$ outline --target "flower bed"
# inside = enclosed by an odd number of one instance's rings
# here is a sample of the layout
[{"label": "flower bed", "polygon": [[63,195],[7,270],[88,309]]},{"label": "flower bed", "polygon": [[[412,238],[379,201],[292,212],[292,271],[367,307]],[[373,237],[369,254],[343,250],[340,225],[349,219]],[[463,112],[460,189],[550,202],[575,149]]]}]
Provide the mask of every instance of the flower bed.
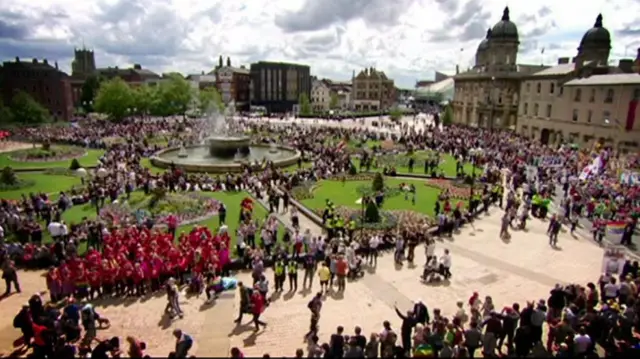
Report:
[{"label": "flower bed", "polygon": [[47,149],[43,148],[36,148],[17,151],[10,154],[10,158],[15,161],[26,162],[54,162],[72,159],[81,156],[86,152],[82,147],[66,146],[52,146]]},{"label": "flower bed", "polygon": [[[414,231],[418,232],[432,226],[435,222],[429,217],[421,213],[409,210],[396,210],[390,211],[380,210],[381,221],[377,223],[362,223],[362,210],[343,206],[337,206],[334,212],[344,218],[354,219],[357,224],[357,229],[354,233],[354,238],[359,241],[368,240],[374,235],[381,235],[389,231],[394,229]],[[315,212],[320,216],[322,216],[323,209],[316,209]]]},{"label": "flower bed", "polygon": [[317,184],[316,182],[306,181],[294,187],[291,191],[291,196],[297,201],[301,201],[315,198],[313,192]]},{"label": "flower bed", "polygon": [[5,167],[0,173],[0,192],[17,190],[31,186],[35,184],[35,181],[20,179],[22,178],[18,177],[11,167]]},{"label": "flower bed", "polygon": [[[356,190],[360,196],[365,197],[365,196],[372,197],[377,195],[377,191],[374,191],[371,185],[361,185]],[[387,198],[394,197],[401,194],[403,191],[403,189],[399,187],[394,187],[384,186],[384,197]]]},{"label": "flower bed", "polygon": [[134,197],[128,202],[124,201],[121,203],[110,204],[101,209],[100,217],[106,220],[109,224],[132,223],[140,222],[145,218],[151,217],[156,223],[162,223],[166,222],[168,216],[173,215],[178,216],[178,223],[181,223],[212,216],[217,214],[220,202],[218,200],[193,192],[194,193],[181,194],[171,193],[163,195],[161,199],[153,196],[139,197]]},{"label": "flower bed", "polygon": [[[462,183],[458,181],[443,179],[431,179],[426,181],[425,185],[428,187],[440,189],[442,191],[448,190],[451,197],[457,199],[468,200],[470,197],[470,186]],[[482,185],[475,185],[475,191],[482,190]]]},{"label": "flower bed", "polygon": [[378,167],[387,167],[404,168],[409,166],[409,162],[412,157],[415,161],[414,166],[418,166],[420,161],[422,161],[430,157],[430,155],[426,153],[414,153],[404,152],[406,153],[394,154],[387,154],[376,157],[378,163]]}]

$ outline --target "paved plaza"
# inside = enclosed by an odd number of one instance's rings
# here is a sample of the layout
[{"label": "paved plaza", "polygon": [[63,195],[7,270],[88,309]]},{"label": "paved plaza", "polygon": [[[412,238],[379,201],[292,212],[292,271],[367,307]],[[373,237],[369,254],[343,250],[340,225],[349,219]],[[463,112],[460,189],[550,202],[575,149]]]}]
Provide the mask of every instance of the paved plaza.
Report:
[{"label": "paved plaza", "polygon": [[[534,219],[527,232],[514,232],[510,242],[506,243],[498,238],[501,210],[493,207],[488,216],[481,215],[473,230],[469,225],[452,240],[439,241],[437,248],[438,256],[446,248],[451,250],[453,262],[453,277],[450,283],[429,285],[421,284],[418,278],[421,273],[424,254],[422,245],[416,249],[416,267],[396,267],[389,253],[380,258],[377,268],[368,272],[364,278],[348,283],[345,294],[327,296],[320,320],[320,340],[327,340],[339,324],[345,326],[348,335],[356,325],[361,326],[366,334],[380,331],[383,320],[390,320],[395,327],[401,323],[392,309],[396,304],[403,311],[411,307],[413,300],[422,299],[429,309],[440,308],[446,316],[454,313],[456,300],[466,301],[475,290],[482,296],[492,295],[498,309],[516,302],[523,303],[528,300],[546,299],[552,286],[559,283],[596,281],[601,272],[602,250],[587,238],[572,238],[567,232],[560,235],[558,250],[548,247],[546,233],[546,224]],[[97,304],[101,314],[111,319],[112,327],[98,332],[100,337],[135,335],[147,343],[150,355],[166,355],[174,346],[171,330],[179,327],[196,338],[193,353],[200,356],[224,356],[232,346],[241,347],[247,356],[256,356],[268,353],[274,356],[292,355],[297,348],[305,348],[301,338],[308,329],[309,317],[307,303],[318,287],[316,280],[313,290],[288,293],[276,297],[263,316],[268,328],[255,333],[250,325],[234,326],[233,320],[238,310],[238,300],[235,293],[225,293],[215,305],[203,305],[204,298],[182,297],[185,318],[171,322],[162,318],[166,300],[163,294],[141,300],[125,299],[112,303]],[[0,332],[0,347],[6,352],[20,333],[11,326],[12,318],[29,296],[44,287],[44,279],[39,272],[22,272],[20,278],[24,286],[24,293],[4,299],[0,308],[0,313],[5,319]],[[250,282],[248,273],[240,273],[238,279]],[[245,324],[251,319],[245,316]]]}]

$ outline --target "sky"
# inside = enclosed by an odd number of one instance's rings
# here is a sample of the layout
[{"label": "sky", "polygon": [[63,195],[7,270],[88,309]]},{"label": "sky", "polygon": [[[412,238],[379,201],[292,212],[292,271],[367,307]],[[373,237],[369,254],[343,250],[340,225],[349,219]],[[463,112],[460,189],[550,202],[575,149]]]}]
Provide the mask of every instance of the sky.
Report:
[{"label": "sky", "polygon": [[69,73],[74,49],[85,47],[95,50],[97,67],[119,66],[124,67],[137,63],[155,72],[176,72],[191,74],[212,71],[220,56],[230,57],[233,66],[247,65],[260,60],[309,64],[313,75],[334,80],[349,80],[353,72],[372,66],[385,72],[401,88],[412,88],[417,80],[433,80],[434,70],[453,74],[458,64],[462,70],[472,65],[475,52],[488,29],[501,19],[505,6],[509,6],[511,20],[517,25],[520,38],[518,64],[555,64],[558,57],[575,56],[581,37],[593,25],[598,14],[602,12],[605,27],[610,31],[612,39],[612,59],[635,56],[640,43],[640,0],[584,0],[576,1],[542,0],[237,0],[230,1],[213,0],[0,0],[0,59],[7,62],[16,59],[46,58],[50,63],[57,61],[62,70]]}]

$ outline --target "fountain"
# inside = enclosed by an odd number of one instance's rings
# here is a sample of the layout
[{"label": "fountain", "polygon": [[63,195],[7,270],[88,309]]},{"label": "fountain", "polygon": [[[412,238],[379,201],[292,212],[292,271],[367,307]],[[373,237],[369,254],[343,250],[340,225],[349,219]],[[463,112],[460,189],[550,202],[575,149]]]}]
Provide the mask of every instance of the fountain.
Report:
[{"label": "fountain", "polygon": [[221,173],[242,171],[244,165],[270,161],[277,167],[283,167],[295,164],[300,156],[299,152],[294,149],[283,146],[279,146],[274,142],[267,145],[252,145],[250,137],[244,134],[244,130],[235,119],[235,105],[232,101],[222,113],[216,108],[211,108],[204,119],[204,126],[200,136],[201,141],[200,145],[166,149],[158,152],[151,157],[151,161],[156,167],[167,168],[172,164],[186,171],[193,172]]}]

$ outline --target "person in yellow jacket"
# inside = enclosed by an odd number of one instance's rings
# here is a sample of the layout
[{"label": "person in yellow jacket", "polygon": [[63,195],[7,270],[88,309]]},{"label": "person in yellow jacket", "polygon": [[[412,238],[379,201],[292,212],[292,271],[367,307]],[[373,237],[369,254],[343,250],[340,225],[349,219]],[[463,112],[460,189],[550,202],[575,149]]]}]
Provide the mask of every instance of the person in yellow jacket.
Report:
[{"label": "person in yellow jacket", "polygon": [[280,258],[279,258],[275,261],[274,266],[274,277],[275,291],[283,291],[284,281],[285,283],[286,275],[285,271],[286,269],[285,262]]}]

